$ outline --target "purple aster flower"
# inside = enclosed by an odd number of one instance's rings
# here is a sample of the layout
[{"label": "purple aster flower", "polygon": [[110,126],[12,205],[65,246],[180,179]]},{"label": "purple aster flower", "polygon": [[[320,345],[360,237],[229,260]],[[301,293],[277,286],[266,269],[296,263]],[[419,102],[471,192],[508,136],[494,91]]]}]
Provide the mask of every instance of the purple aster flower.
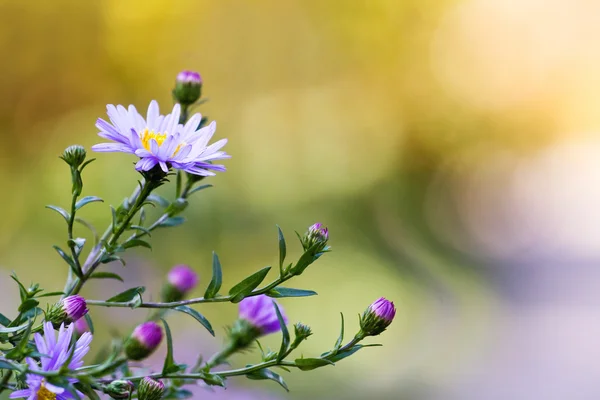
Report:
[{"label": "purple aster flower", "polygon": [[216,125],[214,121],[205,128],[197,129],[201,119],[201,114],[194,114],[185,125],[179,124],[181,109],[179,104],[175,105],[171,114],[164,116],[159,114],[158,102],[152,100],[149,106],[146,119],[141,116],[132,104],[127,110],[121,105],[107,105],[107,112],[111,123],[99,118],[96,124],[100,137],[113,141],[115,143],[103,143],[92,146],[92,150],[99,152],[123,152],[137,155],[140,159],[135,166],[138,171],[149,171],[157,165],[166,173],[172,167],[195,175],[206,176],[216,175],[211,171],[225,171],[225,166],[212,164],[213,161],[230,158],[229,154],[219,150],[227,143],[227,139],[222,139],[208,146],[207,145],[216,130]]},{"label": "purple aster flower", "polygon": [[396,310],[393,302],[381,297],[370,305],[361,317],[360,322],[362,332],[368,336],[376,336],[383,332],[392,322],[395,316]]},{"label": "purple aster flower", "polygon": [[155,321],[148,321],[137,326],[125,344],[125,353],[129,359],[139,361],[149,356],[153,352],[154,352],[161,342],[163,336],[162,329]]},{"label": "purple aster flower", "polygon": [[[271,298],[265,295],[259,295],[257,296],[248,297],[239,302],[239,318],[248,322],[259,331],[261,335],[264,335],[276,332],[281,329],[273,301]],[[283,312],[283,309],[278,305],[283,318],[287,325],[287,318]]]},{"label": "purple aster flower", "polygon": [[173,267],[168,274],[167,278],[168,282],[163,286],[162,293],[163,302],[171,302],[178,301],[184,298],[187,293],[196,287],[198,280],[198,276],[195,271],[188,266],[181,264]]},{"label": "purple aster flower", "polygon": [[[44,331],[44,336],[38,333],[34,334],[34,339],[36,346],[38,352],[48,357],[41,357],[41,366],[33,358],[26,358],[30,371],[56,371],[63,367],[69,358],[72,350],[73,355],[67,367],[72,370],[83,367],[83,357],[88,353],[92,335],[88,332],[84,333],[76,342],[74,351],[71,347],[71,340],[73,333],[74,327],[73,323],[67,327],[61,324],[57,337],[51,322],[46,322],[43,327]],[[27,389],[17,390],[10,395],[10,398],[22,398],[26,397],[30,400],[44,400],[51,399],[62,400],[71,399],[74,397],[63,388],[50,384],[41,376],[33,374],[26,374]],[[69,383],[76,383],[77,379],[69,378]]]}]

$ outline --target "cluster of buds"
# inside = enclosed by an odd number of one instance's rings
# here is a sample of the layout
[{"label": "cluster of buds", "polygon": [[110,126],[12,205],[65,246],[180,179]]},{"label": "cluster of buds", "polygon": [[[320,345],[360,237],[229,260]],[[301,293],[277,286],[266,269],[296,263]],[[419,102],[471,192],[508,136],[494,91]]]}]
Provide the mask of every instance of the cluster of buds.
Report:
[{"label": "cluster of buds", "polygon": [[309,227],[307,231],[300,239],[305,252],[295,265],[291,266],[287,272],[293,275],[299,275],[303,273],[305,269],[320,257],[325,252],[329,250],[327,243],[329,239],[329,235],[328,228],[320,223],[316,223]]},{"label": "cluster of buds", "polygon": [[[246,298],[239,303],[239,317],[234,324],[229,333],[230,340],[233,348],[242,349],[246,347],[259,337],[273,333],[278,332],[281,328],[275,307],[276,302],[265,295],[259,295]],[[278,306],[285,322],[287,325],[287,318],[284,314],[282,308]]]},{"label": "cluster of buds", "polygon": [[58,302],[48,309],[45,319],[51,322],[56,327],[60,326],[63,323],[69,323],[74,322],[82,318],[88,311],[86,301],[82,296],[76,295],[72,295],[66,297]]},{"label": "cluster of buds", "polygon": [[126,341],[124,347],[126,356],[131,360],[139,361],[145,359],[154,352],[161,343],[163,335],[162,329],[155,321],[150,321],[140,324],[135,328],[130,336]]},{"label": "cluster of buds", "polygon": [[198,277],[194,270],[192,270],[188,265],[175,265],[170,271],[167,277],[167,281],[163,287],[161,292],[163,302],[176,302],[184,299],[187,294],[197,286],[198,282]]},{"label": "cluster of buds", "polygon": [[198,72],[188,71],[182,71],[177,76],[176,81],[176,85],[173,91],[173,95],[177,102],[183,105],[190,105],[197,101],[201,97],[202,79]]},{"label": "cluster of buds", "polygon": [[380,334],[385,331],[387,327],[391,324],[395,316],[396,310],[393,303],[386,299],[381,297],[369,306],[360,319],[361,332],[366,336],[375,336]]},{"label": "cluster of buds", "polygon": [[140,382],[138,388],[138,400],[160,400],[165,392],[165,387],[163,383],[148,377],[144,377]]}]

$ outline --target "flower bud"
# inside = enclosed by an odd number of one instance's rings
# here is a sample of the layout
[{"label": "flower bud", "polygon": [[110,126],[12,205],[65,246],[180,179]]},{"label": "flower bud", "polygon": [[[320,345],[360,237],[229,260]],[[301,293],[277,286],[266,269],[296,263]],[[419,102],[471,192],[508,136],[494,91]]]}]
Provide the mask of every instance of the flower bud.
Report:
[{"label": "flower bud", "polygon": [[396,311],[393,302],[381,297],[369,306],[360,319],[361,332],[366,336],[375,336],[381,334],[393,321]]},{"label": "flower bud", "polygon": [[190,105],[197,101],[201,97],[202,79],[199,73],[191,71],[182,71],[177,76],[175,89],[173,91],[174,98],[182,105]]},{"label": "flower bud", "polygon": [[165,391],[164,384],[160,381],[158,381],[148,377],[143,378],[138,387],[138,400],[157,400],[161,399]]},{"label": "flower bud", "polygon": [[65,149],[63,153],[60,157],[62,159],[73,168],[77,168],[85,161],[86,155],[86,151],[84,147],[80,145],[72,145]]},{"label": "flower bud", "polygon": [[108,394],[111,398],[116,399],[126,399],[130,398],[130,396],[134,389],[134,385],[131,381],[123,380],[115,380],[110,383],[103,388],[104,393]]},{"label": "flower bud", "polygon": [[294,325],[295,337],[297,341],[301,341],[306,339],[307,338],[312,335],[312,331],[310,327],[306,325],[299,322]]},{"label": "flower bud", "polygon": [[[259,295],[246,298],[239,303],[239,318],[234,324],[230,332],[230,339],[234,342],[236,347],[241,348],[246,347],[259,337],[265,335],[279,331],[281,327],[276,313],[274,301],[266,295]],[[279,305],[279,308],[285,323],[287,324],[287,318],[283,312],[283,310]]]},{"label": "flower bud", "polygon": [[324,225],[320,223],[316,223],[310,226],[304,236],[302,241],[304,249],[306,250],[316,245],[321,245],[324,247],[328,240],[329,239],[328,228],[323,226]]},{"label": "flower bud", "polygon": [[138,361],[144,359],[154,352],[161,342],[163,334],[160,326],[155,321],[148,321],[137,326],[125,343],[125,353],[128,359]]},{"label": "flower bud", "polygon": [[182,300],[189,292],[195,288],[198,282],[198,277],[195,271],[186,265],[175,265],[170,271],[167,277],[167,281],[164,285],[162,291],[162,302],[174,302]]},{"label": "flower bud", "polygon": [[55,327],[63,323],[67,323],[76,321],[83,317],[88,311],[85,299],[81,296],[77,295],[71,295],[73,296],[68,296],[58,302],[49,309],[46,314],[46,320],[52,322]]}]

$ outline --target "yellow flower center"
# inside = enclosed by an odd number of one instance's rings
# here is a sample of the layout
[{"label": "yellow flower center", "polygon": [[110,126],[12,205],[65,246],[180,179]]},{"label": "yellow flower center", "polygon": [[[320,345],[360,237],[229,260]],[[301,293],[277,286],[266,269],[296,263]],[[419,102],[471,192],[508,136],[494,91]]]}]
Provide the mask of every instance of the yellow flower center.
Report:
[{"label": "yellow flower center", "polygon": [[56,400],[57,395],[54,393],[45,388],[44,382],[42,382],[42,383],[39,390],[38,389],[37,395],[38,400]]},{"label": "yellow flower center", "polygon": [[147,128],[140,133],[140,139],[143,145],[146,150],[151,151],[150,146],[150,140],[154,139],[157,143],[159,147],[160,147],[167,137],[167,133],[163,133],[151,131]]},{"label": "yellow flower center", "polygon": [[[158,133],[154,131],[150,131],[147,127],[145,130],[140,133],[140,139],[144,148],[151,153],[150,140],[153,139],[156,141],[159,147],[161,146],[168,136],[167,133]],[[176,155],[184,144],[185,143],[180,143],[173,152],[172,156]]]}]

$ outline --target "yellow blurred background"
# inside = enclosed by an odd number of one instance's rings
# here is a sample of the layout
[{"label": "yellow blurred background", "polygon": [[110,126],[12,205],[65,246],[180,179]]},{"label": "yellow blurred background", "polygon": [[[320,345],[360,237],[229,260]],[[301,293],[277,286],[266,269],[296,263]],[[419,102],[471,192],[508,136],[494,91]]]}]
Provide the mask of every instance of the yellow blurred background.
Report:
[{"label": "yellow blurred background", "polygon": [[[166,271],[176,263],[188,263],[201,274],[200,296],[210,278],[211,250],[219,253],[229,287],[258,268],[277,263],[276,223],[285,231],[291,258],[300,254],[294,233],[319,220],[330,226],[332,250],[290,286],[316,290],[319,297],[281,301],[291,321],[309,323],[315,332],[302,349],[304,356],[317,355],[333,346],[339,331],[339,311],[345,313],[348,333],[357,329],[356,315],[381,295],[396,301],[397,319],[383,336],[372,340],[385,346],[365,350],[331,368],[283,375],[292,390],[287,395],[275,383],[232,379],[228,391],[196,389],[196,398],[251,399],[597,399],[600,394],[600,317],[600,272],[600,166],[600,3],[591,0],[341,1],[122,1],[4,1],[0,1],[1,100],[0,105],[0,188],[0,274],[1,312],[10,316],[19,295],[8,273],[14,269],[24,282],[38,281],[49,290],[61,290],[67,270],[50,245],[66,242],[62,220],[43,205],[68,205],[70,188],[68,168],[57,156],[70,144],[92,145],[103,141],[96,136],[95,119],[104,116],[106,103],[132,105],[144,111],[151,99],[158,99],[164,113],[172,106],[170,94],[177,72],[187,68],[202,73],[204,97],[211,99],[198,110],[217,122],[217,138],[229,138],[227,171],[207,180],[215,186],[192,197],[184,227],[155,233],[152,252],[143,249],[129,254],[127,267],[109,266],[129,278],[127,285],[93,281],[83,294],[102,300],[134,284],[147,284],[146,299],[156,297]],[[107,201],[88,206],[82,213],[102,231],[110,219],[109,204],[117,205],[134,188],[136,176],[131,155],[101,153],[84,174],[84,195],[98,195]],[[208,356],[221,344],[187,316],[172,315],[178,361],[192,362],[199,351]],[[113,333],[124,334],[146,311],[91,309],[97,327],[106,327],[91,346],[97,352]],[[221,335],[236,314],[235,305],[199,306]],[[240,366],[259,359],[252,353],[233,359]],[[173,187],[162,187],[163,195],[172,197]],[[264,341],[277,347],[278,336]]]}]

